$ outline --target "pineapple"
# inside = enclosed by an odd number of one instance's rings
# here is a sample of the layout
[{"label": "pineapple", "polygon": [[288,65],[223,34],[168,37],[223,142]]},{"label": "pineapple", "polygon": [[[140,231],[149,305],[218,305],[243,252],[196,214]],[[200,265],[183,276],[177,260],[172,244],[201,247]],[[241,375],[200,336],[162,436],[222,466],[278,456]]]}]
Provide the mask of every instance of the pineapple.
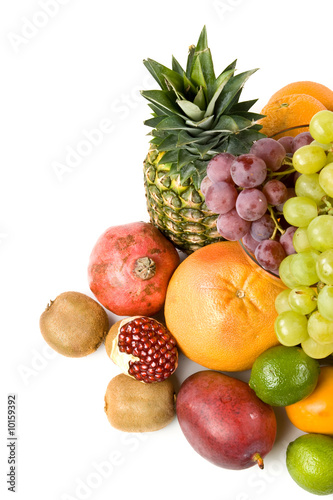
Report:
[{"label": "pineapple", "polygon": [[248,152],[254,141],[265,136],[258,131],[262,128],[254,122],[263,116],[248,111],[257,100],[239,102],[240,95],[245,82],[257,69],[235,75],[236,61],[232,62],[216,79],[210,50],[207,43],[206,26],[200,35],[197,45],[189,48],[186,70],[182,68],[176,59],[172,57],[172,70],[150,59],[143,61],[146,67],[162,89],[144,91],[140,92],[149,102],[153,117],[144,122],[147,126],[152,127],[150,145],[150,149],[144,163],[144,177],[147,206],[151,221],[178,248],[186,253],[190,253],[205,245],[222,240],[216,229],[216,222],[218,215],[208,210],[200,188],[201,182],[206,175],[207,164],[212,157],[221,152],[227,152],[236,155]]}]

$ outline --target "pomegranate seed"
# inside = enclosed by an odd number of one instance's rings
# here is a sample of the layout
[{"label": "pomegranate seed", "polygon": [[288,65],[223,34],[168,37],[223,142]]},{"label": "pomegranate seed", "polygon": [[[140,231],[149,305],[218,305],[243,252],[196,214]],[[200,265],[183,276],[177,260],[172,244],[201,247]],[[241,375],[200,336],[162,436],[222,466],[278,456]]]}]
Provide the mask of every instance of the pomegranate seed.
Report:
[{"label": "pomegranate seed", "polygon": [[129,366],[128,373],[137,379],[149,383],[163,380],[167,378],[174,372],[177,367],[178,361],[178,351],[176,346],[176,342],[169,331],[161,324],[152,318],[144,317],[140,317],[132,320],[121,327],[118,337],[118,347],[120,352],[131,354],[140,359],[137,361],[130,361]]}]

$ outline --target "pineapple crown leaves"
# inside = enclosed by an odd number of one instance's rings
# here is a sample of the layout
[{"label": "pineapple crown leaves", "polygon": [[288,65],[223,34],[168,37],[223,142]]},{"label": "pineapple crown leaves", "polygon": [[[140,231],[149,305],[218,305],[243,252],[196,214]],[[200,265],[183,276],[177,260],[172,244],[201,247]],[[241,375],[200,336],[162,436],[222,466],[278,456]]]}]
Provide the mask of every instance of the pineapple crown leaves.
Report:
[{"label": "pineapple crown leaves", "polygon": [[191,176],[196,189],[200,187],[201,181],[206,174],[207,163],[216,154],[226,151],[236,155],[248,152],[254,141],[265,136],[260,133],[261,126],[255,123],[262,115],[250,112],[250,108],[255,104],[256,100],[239,102],[243,87],[248,79],[257,69],[248,71],[235,75],[236,59],[216,77],[210,50],[208,46],[206,29],[204,25],[196,46],[190,46],[185,71],[173,56],[171,69],[151,59],[144,60],[144,64],[161,89],[141,91],[142,96],[148,100],[153,117],[143,122],[152,129],[150,142],[152,147],[163,153],[159,163],[171,163],[170,173],[180,176],[181,183]]}]

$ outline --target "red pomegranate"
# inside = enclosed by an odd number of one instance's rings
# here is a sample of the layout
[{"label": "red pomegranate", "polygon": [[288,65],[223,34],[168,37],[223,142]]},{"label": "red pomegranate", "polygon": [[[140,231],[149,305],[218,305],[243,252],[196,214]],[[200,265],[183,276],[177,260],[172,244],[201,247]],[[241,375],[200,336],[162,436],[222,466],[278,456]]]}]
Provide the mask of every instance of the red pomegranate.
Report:
[{"label": "red pomegranate", "polygon": [[111,227],[104,232],[97,241],[91,253],[88,269],[88,276],[90,289],[101,304],[113,313],[120,316],[131,316],[136,315],[151,316],[159,312],[164,303],[168,283],[174,271],[179,264],[180,260],[179,254],[171,242],[164,237],[161,232],[150,223],[140,222],[135,222],[129,224]]},{"label": "red pomegranate", "polygon": [[140,381],[147,383],[152,383],[162,381],[166,379],[173,374],[178,365],[178,351],[176,341],[166,327],[154,318],[135,316],[117,321],[111,328],[108,333],[105,340],[105,346],[107,354],[115,364],[121,368],[124,373]]}]

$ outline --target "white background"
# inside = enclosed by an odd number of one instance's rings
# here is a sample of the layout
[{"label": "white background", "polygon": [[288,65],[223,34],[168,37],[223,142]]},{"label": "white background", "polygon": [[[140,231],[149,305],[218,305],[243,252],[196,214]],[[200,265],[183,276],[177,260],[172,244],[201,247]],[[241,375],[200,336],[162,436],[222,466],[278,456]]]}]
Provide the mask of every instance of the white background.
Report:
[{"label": "white background", "polygon": [[[286,495],[299,499],[314,498],[294,484],[286,471],[285,452],[287,444],[301,433],[288,422],[283,409],[277,409],[278,433],[275,448],[266,458],[263,472],[256,467],[242,471],[228,471],[212,465],[197,455],[187,443],[176,420],[163,430],[145,435],[129,435],[116,431],[110,426],[104,413],[104,395],[108,382],[119,371],[107,357],[103,346],[94,354],[82,359],[71,359],[56,355],[47,347],[39,331],[39,317],[48,302],[63,291],[74,290],[91,295],[87,282],[87,265],[90,252],[96,240],[108,227],[140,220],[148,221],[144,197],[142,165],[148,146],[147,128],[142,123],[149,115],[149,109],[138,89],[156,88],[141,61],[149,57],[169,66],[172,53],[184,66],[189,45],[196,42],[205,23],[217,73],[236,58],[239,72],[257,67],[261,69],[250,78],[243,93],[244,99],[260,98],[254,109],[259,112],[272,94],[287,83],[300,80],[313,80],[333,88],[331,61],[331,23],[333,6],[330,1],[253,0],[159,1],[62,0],[57,12],[45,16],[39,0],[2,0],[0,10],[1,89],[0,94],[0,195],[1,371],[0,470],[1,498],[45,500],[137,498],[233,500],[278,499]],[[6,405],[8,392],[18,394],[18,482],[16,495],[6,492],[7,453],[6,444],[7,415]],[[54,170],[55,161],[65,165],[66,155],[106,119],[111,128],[101,143],[77,160],[77,166],[59,177]],[[203,368],[181,357],[176,376],[178,386],[189,374]],[[233,374],[248,381],[249,372]],[[117,319],[110,314],[110,323]]]}]

